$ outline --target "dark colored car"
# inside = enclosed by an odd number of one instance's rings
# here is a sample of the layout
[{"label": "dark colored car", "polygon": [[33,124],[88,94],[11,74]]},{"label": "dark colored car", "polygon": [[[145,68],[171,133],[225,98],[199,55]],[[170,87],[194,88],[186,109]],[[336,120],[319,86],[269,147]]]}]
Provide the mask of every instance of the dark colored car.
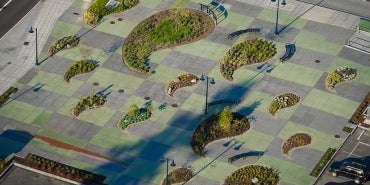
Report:
[{"label": "dark colored car", "polygon": [[356,184],[361,184],[366,182],[370,177],[370,169],[365,165],[354,162],[348,161],[343,163],[337,168],[330,168],[330,173],[331,171],[332,176],[344,176],[353,179]]}]

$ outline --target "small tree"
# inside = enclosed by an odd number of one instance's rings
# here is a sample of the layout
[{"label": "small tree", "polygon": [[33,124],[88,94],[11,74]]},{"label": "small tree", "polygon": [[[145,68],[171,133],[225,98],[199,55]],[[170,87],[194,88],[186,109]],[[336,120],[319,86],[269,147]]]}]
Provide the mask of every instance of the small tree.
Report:
[{"label": "small tree", "polygon": [[137,114],[139,110],[139,107],[135,104],[134,104],[130,106],[130,112],[129,110],[128,115],[133,116]]},{"label": "small tree", "polygon": [[225,107],[221,113],[220,114],[219,119],[219,123],[222,129],[224,130],[228,130],[230,128],[232,119],[233,118],[232,111],[228,108],[230,107]]}]

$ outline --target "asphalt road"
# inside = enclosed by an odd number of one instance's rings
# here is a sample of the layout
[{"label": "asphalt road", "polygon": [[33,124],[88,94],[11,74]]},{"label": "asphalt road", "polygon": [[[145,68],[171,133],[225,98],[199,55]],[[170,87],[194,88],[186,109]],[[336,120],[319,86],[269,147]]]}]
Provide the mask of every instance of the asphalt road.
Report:
[{"label": "asphalt road", "polygon": [[21,19],[36,5],[39,0],[0,0],[0,38],[2,38],[17,22]]}]

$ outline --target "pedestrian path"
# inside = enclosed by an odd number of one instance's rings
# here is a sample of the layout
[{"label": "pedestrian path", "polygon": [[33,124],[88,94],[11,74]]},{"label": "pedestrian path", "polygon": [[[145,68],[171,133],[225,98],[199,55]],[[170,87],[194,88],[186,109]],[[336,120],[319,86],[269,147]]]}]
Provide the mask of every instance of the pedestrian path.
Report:
[{"label": "pedestrian path", "polygon": [[[34,66],[36,54],[35,45],[35,32],[31,34],[28,31],[31,26],[38,29],[38,50],[41,51],[54,26],[54,24],[67,8],[71,6],[74,0],[66,0],[62,1],[52,0],[41,1],[14,27],[0,40],[0,53],[3,60],[0,69],[0,94],[6,91],[9,87],[13,85],[28,71]],[[24,45],[24,42],[29,42],[28,44]]]}]

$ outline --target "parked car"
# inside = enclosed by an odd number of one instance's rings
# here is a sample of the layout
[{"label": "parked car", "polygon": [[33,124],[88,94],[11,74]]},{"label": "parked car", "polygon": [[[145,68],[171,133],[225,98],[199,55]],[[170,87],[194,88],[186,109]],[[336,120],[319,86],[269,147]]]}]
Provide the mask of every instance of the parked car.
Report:
[{"label": "parked car", "polygon": [[360,184],[365,183],[369,178],[370,180],[370,168],[365,165],[350,161],[347,161],[343,163],[338,167],[336,168],[333,167],[329,170],[334,177],[339,176],[344,176],[353,179],[356,184]]}]

